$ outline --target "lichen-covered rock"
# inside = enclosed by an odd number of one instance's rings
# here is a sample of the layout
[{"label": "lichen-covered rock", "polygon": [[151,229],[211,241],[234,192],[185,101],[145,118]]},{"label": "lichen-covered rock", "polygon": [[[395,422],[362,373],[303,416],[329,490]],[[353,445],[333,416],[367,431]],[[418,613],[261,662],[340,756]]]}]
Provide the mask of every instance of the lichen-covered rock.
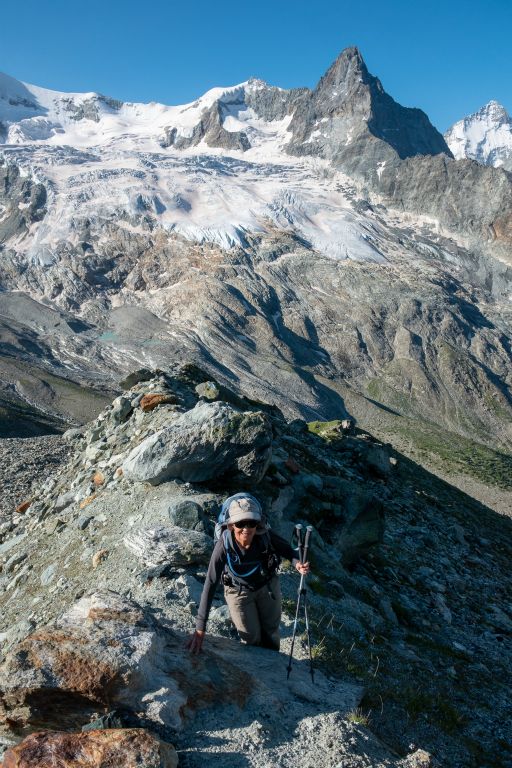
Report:
[{"label": "lichen-covered rock", "polygon": [[207,382],[203,382],[199,384],[194,388],[199,397],[203,398],[203,399],[212,401],[217,399],[220,394],[219,388],[215,382],[209,381]]},{"label": "lichen-covered rock", "polygon": [[125,546],[136,555],[137,559],[147,567],[155,567],[164,563],[177,566],[208,563],[213,545],[212,539],[205,534],[194,530],[188,530],[175,526],[170,527],[158,526],[153,528],[143,529],[129,533],[124,539]]},{"label": "lichen-covered rock", "polygon": [[240,412],[224,402],[199,403],[194,408],[175,419],[170,425],[145,440],[130,453],[123,465],[124,477],[134,481],[144,481],[156,484],[175,478],[193,482],[200,482],[229,473],[234,477],[257,483],[262,479],[271,457],[272,429],[268,418],[261,412]]},{"label": "lichen-covered rock", "polygon": [[51,731],[33,733],[16,746],[8,749],[4,756],[3,768],[105,768],[110,765],[125,768],[176,768],[178,764],[177,754],[173,746],[163,742],[141,728],[123,729],[95,730],[86,732],[70,733]]}]

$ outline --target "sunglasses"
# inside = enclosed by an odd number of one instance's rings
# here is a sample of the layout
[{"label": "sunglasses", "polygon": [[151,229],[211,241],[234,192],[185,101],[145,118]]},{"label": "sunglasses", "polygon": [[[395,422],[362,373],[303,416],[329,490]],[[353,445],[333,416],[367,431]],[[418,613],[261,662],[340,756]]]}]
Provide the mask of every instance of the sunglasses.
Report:
[{"label": "sunglasses", "polygon": [[243,528],[253,529],[257,527],[257,521],[253,520],[245,520],[243,521],[238,521],[234,523],[234,526],[238,529],[245,529]]}]

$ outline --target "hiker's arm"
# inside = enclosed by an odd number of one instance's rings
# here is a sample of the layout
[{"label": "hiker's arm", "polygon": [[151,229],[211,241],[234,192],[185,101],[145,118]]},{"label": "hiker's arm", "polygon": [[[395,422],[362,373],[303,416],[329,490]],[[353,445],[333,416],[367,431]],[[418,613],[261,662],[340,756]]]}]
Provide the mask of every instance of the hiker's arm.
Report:
[{"label": "hiker's arm", "polygon": [[270,530],[270,537],[272,545],[278,554],[289,560],[296,569],[302,574],[308,573],[310,569],[309,563],[301,564],[297,556],[297,550],[293,549],[289,543],[284,539],[276,534],[274,531]]},{"label": "hiker's arm", "polygon": [[202,593],[196,621],[196,631],[205,633],[208,617],[216,590],[226,563],[226,554],[222,538],[215,545],[210,561]]}]

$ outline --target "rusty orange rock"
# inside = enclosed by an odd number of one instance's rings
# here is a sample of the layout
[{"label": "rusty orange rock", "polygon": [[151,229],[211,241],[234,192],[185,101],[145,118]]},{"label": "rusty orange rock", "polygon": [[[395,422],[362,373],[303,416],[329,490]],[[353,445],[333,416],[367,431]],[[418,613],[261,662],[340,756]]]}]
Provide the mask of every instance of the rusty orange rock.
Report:
[{"label": "rusty orange rock", "polygon": [[99,471],[97,471],[93,476],[92,480],[95,486],[101,486],[105,481],[105,476]]},{"label": "rusty orange rock", "polygon": [[96,493],[93,493],[93,494],[87,497],[83,500],[80,502],[79,509],[83,509],[91,503],[96,497]]},{"label": "rusty orange rock", "polygon": [[15,511],[17,513],[23,513],[28,510],[32,502],[32,499],[28,499],[30,500],[25,500],[25,501],[16,506]]},{"label": "rusty orange rock", "polygon": [[108,558],[109,550],[103,549],[98,551],[93,555],[92,562],[93,569],[95,569],[103,562]]},{"label": "rusty orange rock", "polygon": [[152,394],[147,394],[143,396],[140,402],[140,408],[145,412],[151,411],[158,406],[162,404],[175,404],[177,401],[175,396],[167,394],[159,393]]},{"label": "rusty orange rock", "polygon": [[7,750],[4,756],[3,768],[101,768],[105,766],[117,766],[125,768],[134,768],[142,766],[146,768],[176,768],[178,761],[176,751],[172,745],[161,741],[143,729],[122,729],[94,730],[76,733],[49,731],[33,733],[16,746]]}]

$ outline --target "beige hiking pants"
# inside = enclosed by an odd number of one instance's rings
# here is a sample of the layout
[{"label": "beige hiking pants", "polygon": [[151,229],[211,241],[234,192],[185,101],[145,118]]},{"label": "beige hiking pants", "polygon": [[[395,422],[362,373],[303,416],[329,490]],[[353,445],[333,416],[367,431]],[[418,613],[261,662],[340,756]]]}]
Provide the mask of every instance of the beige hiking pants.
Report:
[{"label": "beige hiking pants", "polygon": [[224,586],[224,593],[232,621],[236,628],[242,641],[249,645],[257,645],[261,644],[265,647],[271,647],[278,650],[280,641],[279,629],[282,605],[279,579],[276,574],[268,584],[255,591],[241,590],[234,586]]}]

